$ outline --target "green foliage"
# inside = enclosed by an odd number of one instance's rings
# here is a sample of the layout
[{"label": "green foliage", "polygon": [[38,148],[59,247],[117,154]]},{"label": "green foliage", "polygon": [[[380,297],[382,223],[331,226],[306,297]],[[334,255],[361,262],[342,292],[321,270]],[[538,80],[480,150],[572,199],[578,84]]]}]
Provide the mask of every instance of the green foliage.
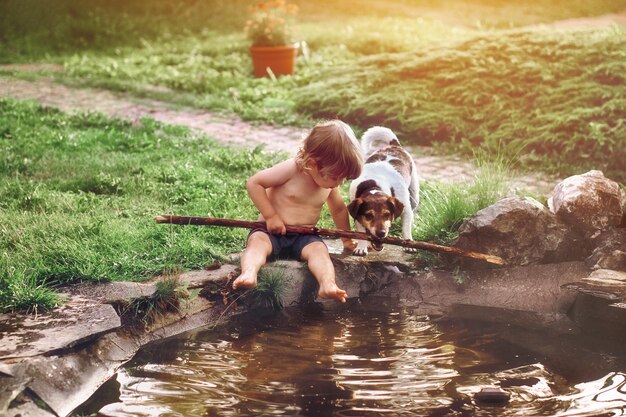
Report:
[{"label": "green foliage", "polygon": [[284,274],[278,271],[269,272],[266,270],[259,271],[258,284],[255,288],[249,290],[243,295],[241,300],[251,308],[260,308],[278,310],[283,309],[283,298],[287,289],[288,279]]},{"label": "green foliage", "polygon": [[255,218],[256,210],[247,196],[244,185],[247,176],[278,161],[279,155],[268,155],[259,150],[235,151],[222,148],[208,138],[194,135],[182,128],[162,125],[148,118],[136,126],[96,114],[68,115],[32,104],[0,99],[0,124],[6,132],[0,142],[0,258],[0,287],[2,291],[2,309],[22,308],[10,300],[18,295],[20,285],[42,292],[51,286],[81,281],[142,280],[167,270],[200,268],[242,247],[246,231],[224,228],[169,227],[154,223],[154,215],[173,214],[241,218]]},{"label": "green foliage", "polygon": [[294,4],[289,4],[282,0],[273,0],[258,3],[250,7],[251,13],[245,25],[244,31],[251,44],[255,46],[280,46],[289,44],[295,41],[291,26],[299,8]]},{"label": "green foliage", "polygon": [[494,203],[504,196],[507,190],[505,172],[505,165],[489,164],[483,164],[480,170],[472,181],[468,183],[457,183],[453,184],[428,182],[423,184],[420,191],[420,205],[418,211],[419,217],[414,226],[414,232],[416,240],[432,241],[447,244],[457,237],[457,230],[463,221],[480,210]]},{"label": "green foliage", "polygon": [[46,282],[38,282],[34,279],[34,275],[26,271],[20,271],[10,270],[0,281],[0,306],[3,311],[23,311],[36,314],[53,308],[59,306],[62,302],[61,297],[52,289],[46,286]]},{"label": "green foliage", "polygon": [[250,2],[246,0],[216,0],[204,1],[184,0],[176,2],[165,0],[94,0],[87,2],[76,0],[57,0],[53,2],[43,2],[39,0],[6,0],[0,3],[0,42],[0,62],[9,58],[13,61],[26,59],[30,56],[40,56],[72,53],[79,50],[113,51],[117,48],[141,46],[141,42],[148,39],[167,38],[178,35],[201,32],[208,29],[227,31],[241,31],[243,17],[241,13]]},{"label": "green foliage", "polygon": [[[87,50],[110,51],[120,48],[141,46],[142,40],[159,40],[190,35],[194,36],[208,30],[240,34],[248,15],[248,6],[259,3],[252,0],[182,0],[174,2],[169,0],[57,0],[50,2],[38,0],[3,0],[0,5],[0,59],[9,62],[33,58],[40,60],[48,55],[64,54]],[[313,2],[301,0],[293,2],[300,6],[300,19],[296,30],[307,42],[311,37],[307,29],[311,22],[324,22],[322,30],[328,33],[344,34],[347,29],[364,46],[371,45],[373,51],[379,50],[378,44],[388,44],[389,37],[403,38],[399,43],[406,43],[408,38],[419,41],[420,36],[408,37],[412,32],[409,28],[432,16],[458,26],[485,28],[508,28],[568,18],[623,11],[626,6],[624,0],[569,0],[512,2],[500,0],[449,0],[443,1],[421,0],[396,0],[385,2],[370,0],[357,0],[339,2],[334,0],[317,0]],[[405,23],[391,27],[385,22],[387,18],[404,19]],[[372,26],[362,27],[358,22],[363,19],[379,22]],[[442,33],[443,37],[454,36],[454,28]]]},{"label": "green foliage", "polygon": [[[144,44],[142,48],[120,51],[113,55],[85,54],[66,60],[66,75],[77,78],[95,78],[108,87],[127,88],[129,84],[160,85],[196,96],[195,105],[213,110],[238,112],[244,119],[286,124],[310,124],[308,118],[339,117],[362,129],[378,123],[393,128],[407,143],[440,145],[451,151],[472,154],[478,147],[490,154],[503,151],[508,158],[519,157],[519,164],[526,169],[539,167],[550,172],[566,175],[594,168],[619,181],[624,181],[626,154],[624,117],[626,110],[625,52],[621,45],[626,42],[626,31],[613,28],[559,32],[538,29],[490,32],[456,31],[452,37],[442,37],[445,26],[424,20],[401,38],[372,31],[374,20],[359,20],[359,35],[340,36],[346,28],[321,32],[311,29],[310,54],[298,60],[297,75],[274,80],[250,78],[251,64],[245,43],[240,34],[222,37],[207,33],[200,37]],[[403,22],[390,20],[388,24],[402,26]],[[371,36],[379,36],[378,42],[372,42]]]},{"label": "green foliage", "polygon": [[129,303],[118,307],[120,314],[124,321],[130,323],[147,325],[151,324],[160,317],[169,312],[179,313],[180,309],[180,304],[181,300],[188,300],[190,296],[189,292],[182,284],[178,276],[171,276],[166,276],[156,283],[156,291],[150,296],[145,296],[133,298]]},{"label": "green foliage", "polygon": [[399,132],[409,142],[424,144],[442,144],[468,154],[481,147],[489,154],[506,151],[508,157],[519,156],[519,162],[527,168],[539,165],[554,172],[567,173],[593,168],[602,169],[608,175],[624,182],[626,169],[626,126],[622,122],[626,117],[626,81],[622,74],[626,73],[626,52],[622,46],[626,41],[626,31],[614,28],[558,32],[546,30],[522,30],[491,33],[473,38],[454,47],[365,57],[327,71],[317,80],[297,89],[296,107],[298,111],[320,117],[335,114],[358,126],[384,124]]},{"label": "green foliage", "polygon": [[[252,65],[247,46],[241,34],[225,36],[212,32],[206,32],[198,37],[154,42],[143,41],[142,48],[119,50],[109,55],[87,53],[70,57],[65,62],[66,76],[78,79],[95,79],[100,87],[125,90],[134,89],[136,93],[143,93],[137,86],[154,85],[165,86],[173,92],[168,96],[160,98],[188,101],[195,106],[213,110],[239,113],[243,118],[280,123],[294,123],[297,118],[291,93],[295,85],[295,79],[283,76],[277,80],[251,78]],[[174,92],[191,94],[191,98],[178,98]]]},{"label": "green foliage", "polygon": [[[159,94],[173,100],[216,111],[235,112],[248,120],[286,124],[310,124],[313,118],[341,117],[360,130],[379,123],[395,129],[405,142],[440,145],[448,151],[472,154],[477,148],[519,157],[520,167],[567,175],[594,168],[621,182],[626,181],[626,127],[622,121],[626,112],[625,30],[615,27],[587,29],[514,28],[520,25],[624,10],[626,1],[598,1],[591,7],[587,1],[526,2],[521,4],[488,0],[426,3],[420,0],[387,2],[383,5],[369,0],[359,0],[349,5],[328,0],[312,3],[302,2],[297,31],[306,44],[298,61],[295,77],[252,79],[252,66],[242,28],[251,2],[240,0],[172,3],[167,1],[91,2],[89,6],[70,0],[58,1],[49,12],[27,0],[34,11],[24,12],[22,3],[11,0],[3,7],[13,19],[0,31],[7,42],[0,44],[21,52],[12,58],[38,60],[45,54],[33,52],[21,41],[47,48],[48,60],[65,62],[62,78],[147,95]],[[123,193],[111,178],[95,178],[94,191]],[[41,17],[44,24],[29,26],[26,22],[31,15]],[[155,93],[153,86],[167,87],[169,93]],[[443,22],[427,16],[446,16]],[[47,25],[56,29],[52,34],[45,32]],[[90,34],[82,36],[80,25]]]},{"label": "green foliage", "polygon": [[[251,121],[309,125],[312,118],[342,117],[358,131],[379,123],[395,129],[404,143],[429,144],[469,155],[481,152],[485,161],[513,161],[520,167],[569,174],[595,167],[617,181],[626,182],[626,58],[624,29],[511,29],[521,25],[619,11],[626,7],[625,0],[530,2],[519,3],[490,0],[437,2],[418,0],[378,2],[372,0],[297,2],[302,9],[296,30],[306,42],[292,77],[254,79],[243,28],[248,1],[95,0],[90,2],[21,0],[0,1],[0,62],[63,62],[61,80],[135,92],[217,111],[234,112]],[[241,247],[246,232],[239,230],[156,226],[151,218],[158,213],[250,218],[257,213],[245,194],[243,183],[250,174],[277,161],[277,157],[257,151],[224,150],[208,139],[146,119],[136,125],[94,114],[72,115],[0,98],[0,300],[1,309],[49,308],[58,302],[49,286],[79,281],[141,280],[165,270],[197,268]],[[462,218],[487,205],[497,193],[497,175],[464,187],[425,183],[416,235],[423,240],[449,241]],[[442,22],[428,17],[426,12],[444,9],[449,20]],[[321,226],[332,226],[329,214],[324,210]]]}]

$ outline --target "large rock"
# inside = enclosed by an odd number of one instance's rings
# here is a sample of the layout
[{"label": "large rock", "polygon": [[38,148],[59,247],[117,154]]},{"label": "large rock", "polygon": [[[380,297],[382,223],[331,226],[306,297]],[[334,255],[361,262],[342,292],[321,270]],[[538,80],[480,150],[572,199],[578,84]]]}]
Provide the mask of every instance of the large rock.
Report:
[{"label": "large rock", "polygon": [[596,235],[600,231],[619,226],[622,220],[626,198],[618,183],[606,178],[601,171],[593,170],[583,174],[569,177],[557,184],[548,203],[550,210],[566,223],[579,231],[585,236],[590,237]]},{"label": "large rock", "polygon": [[594,239],[594,249],[592,253],[586,260],[588,266],[593,269],[609,269],[626,271],[626,228],[613,228],[601,233],[598,237]]},{"label": "large rock", "polygon": [[463,223],[459,229],[459,236],[454,245],[462,249],[486,253],[502,257],[510,265],[524,265],[567,261],[580,259],[587,252],[580,237],[539,202],[529,197],[507,197],[480,211]]}]

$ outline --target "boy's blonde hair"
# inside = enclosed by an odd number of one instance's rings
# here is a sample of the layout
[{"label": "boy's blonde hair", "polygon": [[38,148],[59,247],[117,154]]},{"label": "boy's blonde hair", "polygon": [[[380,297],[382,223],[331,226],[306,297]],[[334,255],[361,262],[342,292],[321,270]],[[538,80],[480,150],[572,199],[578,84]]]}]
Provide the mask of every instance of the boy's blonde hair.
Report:
[{"label": "boy's blonde hair", "polygon": [[302,170],[310,169],[309,163],[314,162],[322,173],[338,178],[356,179],[360,174],[363,164],[363,158],[360,146],[351,128],[345,123],[339,120],[331,120],[318,123],[311,131],[305,139],[296,157],[296,164]]}]

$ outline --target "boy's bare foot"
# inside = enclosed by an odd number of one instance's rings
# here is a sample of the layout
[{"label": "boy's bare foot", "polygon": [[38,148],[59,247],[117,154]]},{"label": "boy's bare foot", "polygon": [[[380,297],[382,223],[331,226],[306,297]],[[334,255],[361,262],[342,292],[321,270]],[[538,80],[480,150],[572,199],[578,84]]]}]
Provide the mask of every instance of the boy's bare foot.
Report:
[{"label": "boy's bare foot", "polygon": [[232,285],[233,289],[242,288],[253,288],[257,286],[257,278],[256,274],[251,273],[243,273],[234,281]]},{"label": "boy's bare foot", "polygon": [[329,283],[320,287],[318,294],[320,298],[327,299],[335,299],[340,302],[345,304],[347,296],[347,292],[341,289],[334,283]]}]

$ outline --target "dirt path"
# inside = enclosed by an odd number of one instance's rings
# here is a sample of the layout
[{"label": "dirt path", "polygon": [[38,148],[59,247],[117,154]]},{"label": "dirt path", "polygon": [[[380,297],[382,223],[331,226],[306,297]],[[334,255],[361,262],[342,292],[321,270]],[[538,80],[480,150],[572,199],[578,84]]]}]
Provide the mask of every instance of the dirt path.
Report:
[{"label": "dirt path", "polygon": [[[55,107],[69,113],[75,112],[94,111],[108,115],[136,121],[143,117],[150,117],[163,123],[187,126],[209,136],[226,145],[244,147],[255,147],[263,144],[267,150],[286,152],[291,155],[295,154],[307,130],[290,127],[278,127],[267,125],[253,125],[235,116],[226,116],[192,108],[181,108],[165,102],[137,98],[126,94],[91,88],[75,88],[56,83],[47,78],[41,78],[35,81],[26,81],[0,76],[0,96],[24,100],[34,100],[45,106]],[[477,169],[471,163],[458,157],[448,156],[432,155],[427,148],[416,148],[414,154],[422,179],[449,182],[467,181],[474,177]],[[515,189],[525,189],[544,196],[550,192],[556,180],[540,176],[526,175],[513,178],[510,186]],[[29,65],[25,70],[37,68]]]},{"label": "dirt path", "polygon": [[0,77],[0,95],[26,100],[34,100],[45,106],[54,107],[69,113],[89,111],[99,112],[111,116],[136,121],[144,117],[150,117],[163,123],[181,125],[200,131],[226,144],[247,147],[253,147],[263,143],[271,151],[291,151],[298,143],[304,131],[288,127],[278,128],[267,125],[254,126],[234,116],[224,116],[192,108],[180,108],[166,102],[136,98],[126,94],[91,88],[75,88],[56,83],[44,77],[35,81],[26,81]]}]

